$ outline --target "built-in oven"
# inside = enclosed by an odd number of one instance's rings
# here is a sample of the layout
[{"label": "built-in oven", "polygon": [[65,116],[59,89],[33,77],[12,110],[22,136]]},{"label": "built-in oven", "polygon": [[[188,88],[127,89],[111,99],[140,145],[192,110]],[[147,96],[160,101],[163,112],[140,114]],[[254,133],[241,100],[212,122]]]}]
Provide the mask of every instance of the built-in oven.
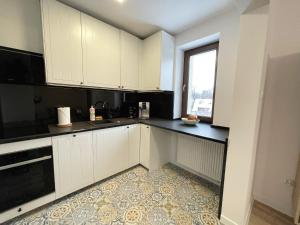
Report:
[{"label": "built-in oven", "polygon": [[55,192],[54,170],[53,161],[53,155],[52,146],[43,147],[0,155],[0,213],[41,197],[51,193]]}]

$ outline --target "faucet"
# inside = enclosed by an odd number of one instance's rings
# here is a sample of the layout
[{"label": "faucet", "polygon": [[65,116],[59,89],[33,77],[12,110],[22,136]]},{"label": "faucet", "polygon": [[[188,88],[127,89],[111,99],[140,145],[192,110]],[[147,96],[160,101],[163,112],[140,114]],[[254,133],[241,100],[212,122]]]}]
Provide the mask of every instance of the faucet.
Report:
[{"label": "faucet", "polygon": [[101,108],[105,108],[105,105],[108,104],[104,101],[100,101],[102,100],[98,101],[94,104],[95,109],[97,105],[100,104],[101,104]]},{"label": "faucet", "polygon": [[94,105],[95,109],[97,109],[97,105],[101,104],[101,110],[106,110],[106,112],[105,112],[107,115],[108,119],[112,119],[112,115],[111,115],[109,102],[104,101],[100,100],[101,101],[97,101]]}]

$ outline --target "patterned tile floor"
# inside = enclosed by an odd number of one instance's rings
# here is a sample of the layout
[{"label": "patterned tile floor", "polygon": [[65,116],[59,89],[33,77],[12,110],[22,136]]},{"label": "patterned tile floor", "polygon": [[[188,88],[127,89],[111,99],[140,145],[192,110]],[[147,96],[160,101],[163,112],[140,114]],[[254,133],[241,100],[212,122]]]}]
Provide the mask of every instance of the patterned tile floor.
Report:
[{"label": "patterned tile floor", "polygon": [[219,200],[218,192],[218,188],[187,172],[169,164],[158,171],[149,172],[140,166],[134,168],[117,176],[100,183],[85,190],[63,199],[62,200],[24,217],[13,220],[8,224],[21,225],[38,225],[42,224],[49,225],[55,224],[98,225],[147,225],[151,224],[164,225],[218,225],[220,224],[217,218],[217,212]]}]

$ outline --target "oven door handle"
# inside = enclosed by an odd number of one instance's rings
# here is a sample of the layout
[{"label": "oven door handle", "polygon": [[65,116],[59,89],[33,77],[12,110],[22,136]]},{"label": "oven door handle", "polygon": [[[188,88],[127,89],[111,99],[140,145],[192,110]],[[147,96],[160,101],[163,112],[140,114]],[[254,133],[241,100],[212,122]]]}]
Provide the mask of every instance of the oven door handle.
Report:
[{"label": "oven door handle", "polygon": [[11,164],[4,166],[0,167],[0,171],[6,170],[8,169],[15,168],[21,166],[30,164],[46,160],[50,159],[53,157],[50,155],[48,156],[46,156],[30,160],[24,161],[17,163]]}]

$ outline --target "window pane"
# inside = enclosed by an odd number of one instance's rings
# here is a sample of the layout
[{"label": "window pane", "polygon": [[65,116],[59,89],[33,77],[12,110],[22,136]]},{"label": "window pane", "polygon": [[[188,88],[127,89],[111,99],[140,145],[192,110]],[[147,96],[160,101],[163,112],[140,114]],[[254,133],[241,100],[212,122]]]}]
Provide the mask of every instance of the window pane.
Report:
[{"label": "window pane", "polygon": [[197,54],[190,57],[189,66],[189,85],[187,107],[187,114],[195,114],[202,117],[212,117],[212,113],[214,85],[215,80],[216,58],[217,53],[216,49],[211,51]]}]

